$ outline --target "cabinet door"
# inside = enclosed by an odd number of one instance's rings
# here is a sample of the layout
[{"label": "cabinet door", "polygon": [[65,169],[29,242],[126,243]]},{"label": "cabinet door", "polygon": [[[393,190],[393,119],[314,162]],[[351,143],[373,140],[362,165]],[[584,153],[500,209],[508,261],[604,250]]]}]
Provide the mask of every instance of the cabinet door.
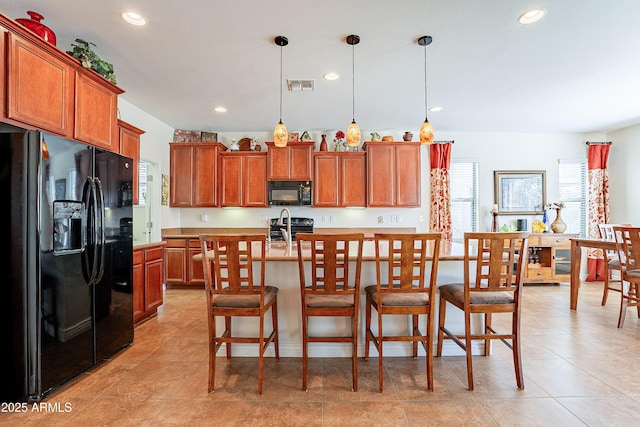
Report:
[{"label": "cabinet door", "polygon": [[50,132],[65,136],[71,136],[73,123],[74,71],[71,67],[42,51],[37,46],[14,34],[8,33],[7,76],[7,117]]},{"label": "cabinet door", "polygon": [[192,258],[196,255],[201,253],[201,249],[199,240],[189,240],[188,262],[189,268],[189,277],[188,284],[193,285],[204,285],[204,273],[201,260],[195,260]]},{"label": "cabinet door", "polygon": [[217,155],[218,149],[216,145],[196,145],[193,151],[195,172],[194,202],[193,206],[204,207],[213,207],[218,206],[217,190],[216,186],[217,182]]},{"label": "cabinet door", "polygon": [[170,144],[170,206],[175,207],[188,207],[193,205],[193,186],[194,180],[192,175],[194,170],[193,159],[193,147],[185,144]]},{"label": "cabinet door", "polygon": [[220,156],[221,178],[220,182],[221,186],[221,206],[225,207],[234,206],[242,206],[242,156],[238,154],[225,154]]},{"label": "cabinet door", "polygon": [[265,153],[254,153],[256,154],[245,155],[243,159],[244,160],[243,169],[243,206],[248,207],[268,207],[267,194],[267,165]]},{"label": "cabinet door", "polygon": [[132,182],[133,192],[133,205],[139,205],[139,172],[140,150],[140,135],[145,132],[126,123],[120,120],[118,121],[119,137],[119,153],[133,159],[133,178]]},{"label": "cabinet door", "polygon": [[165,251],[165,260],[166,258],[165,272],[166,284],[183,284],[187,283],[187,268],[186,263],[187,249],[185,246],[185,241],[181,239],[168,239]]},{"label": "cabinet door", "polygon": [[[160,258],[154,257],[152,258],[156,258],[150,261],[145,261],[145,281],[146,303],[146,310],[151,310],[155,312],[158,306],[162,305],[163,301],[163,260],[160,255]],[[146,251],[147,253],[150,251],[162,251],[162,248],[157,248]]]},{"label": "cabinet door", "polygon": [[365,153],[346,153],[340,156],[341,160],[340,167],[340,205],[346,207],[362,207],[366,206],[366,160]]},{"label": "cabinet door", "polygon": [[268,150],[267,160],[268,164],[268,180],[288,180],[289,176],[290,150],[286,147],[276,147],[272,144],[268,144]]},{"label": "cabinet door", "polygon": [[143,262],[144,257],[143,250],[134,250],[133,255],[133,282],[134,320],[137,321],[144,313],[146,309],[145,294],[145,286]]},{"label": "cabinet door", "polygon": [[334,207],[339,206],[339,177],[340,171],[339,167],[340,163],[338,153],[324,154],[316,154],[313,155],[314,161],[313,198],[313,205],[316,207]]},{"label": "cabinet door", "polygon": [[390,144],[384,144],[380,143],[379,145],[367,145],[367,205],[373,207],[387,207],[394,206],[395,196],[395,165],[394,146]]},{"label": "cabinet door", "polygon": [[312,146],[307,144],[292,144],[286,147],[289,151],[289,180],[310,181],[312,178]]},{"label": "cabinet door", "polygon": [[75,84],[75,118],[74,135],[75,139],[115,152],[119,151],[117,136],[117,93],[103,83],[76,71]]},{"label": "cabinet door", "polygon": [[407,144],[403,143],[395,146],[395,160],[396,196],[395,205],[405,207],[420,207],[420,202],[421,181],[420,172],[420,148],[419,144]]}]

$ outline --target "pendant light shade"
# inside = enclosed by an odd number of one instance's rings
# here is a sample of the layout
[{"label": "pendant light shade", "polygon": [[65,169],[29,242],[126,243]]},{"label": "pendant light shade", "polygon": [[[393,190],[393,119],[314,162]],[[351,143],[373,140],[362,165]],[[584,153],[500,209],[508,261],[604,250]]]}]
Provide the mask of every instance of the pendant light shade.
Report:
[{"label": "pendant light shade", "polygon": [[357,35],[349,35],[346,40],[348,44],[352,46],[352,118],[352,123],[347,127],[346,137],[347,145],[351,147],[355,147],[359,146],[361,139],[361,131],[359,126],[355,120],[355,58],[354,60],[355,52],[355,45],[360,42],[360,37]]},{"label": "pendant light shade", "polygon": [[418,39],[418,44],[424,47],[424,79],[425,101],[425,120],[420,129],[419,137],[422,144],[433,144],[434,134],[433,128],[427,117],[428,110],[427,97],[427,69],[426,52],[426,48],[432,41],[432,36],[423,36]]},{"label": "pendant light shade", "polygon": [[280,46],[280,91],[280,116],[279,123],[275,126],[274,131],[274,145],[277,147],[286,147],[288,140],[288,132],[286,127],[282,121],[282,83],[283,79],[282,70],[283,70],[282,49],[284,46],[288,45],[288,39],[283,36],[277,36],[275,39],[275,44]]}]

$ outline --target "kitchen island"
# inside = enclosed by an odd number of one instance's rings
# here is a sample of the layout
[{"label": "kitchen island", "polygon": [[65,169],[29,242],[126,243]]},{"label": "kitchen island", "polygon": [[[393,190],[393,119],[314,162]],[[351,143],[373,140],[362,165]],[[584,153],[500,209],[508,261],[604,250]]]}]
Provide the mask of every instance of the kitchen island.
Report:
[{"label": "kitchen island", "polygon": [[[300,357],[302,353],[301,320],[301,306],[296,241],[290,249],[286,243],[277,241],[266,247],[266,284],[279,287],[278,304],[278,315],[280,342],[280,353],[282,357]],[[442,242],[437,284],[460,282],[463,274],[463,245],[454,243]],[[319,318],[310,320],[310,332],[315,335],[349,333],[350,327],[348,318]],[[376,284],[375,269],[375,244],[371,239],[374,235],[367,232],[369,240],[365,240],[363,248],[363,265],[361,277],[361,288]],[[309,347],[310,357],[350,357],[350,348],[348,344],[336,343],[312,343]],[[409,326],[409,317],[403,319],[399,316],[386,316],[383,327],[386,332],[405,331]],[[411,356],[410,344],[397,342],[385,343],[385,354],[389,356]],[[255,332],[257,325],[255,319],[234,319],[234,334],[247,335]],[[360,332],[359,354],[364,354],[364,347],[365,299],[363,290],[360,296],[359,328]],[[237,356],[257,356],[257,347],[248,345],[235,345],[232,353]],[[455,344],[445,342],[444,355],[459,355],[463,354]],[[200,248],[191,247],[193,266],[202,265],[202,256]],[[459,328],[462,333],[464,323],[462,314],[457,318],[452,313],[451,318],[446,319],[452,322],[452,328]],[[304,258],[310,254],[310,246],[305,243],[302,247]],[[196,235],[179,235],[181,239],[198,240]],[[163,233],[163,239],[170,241],[173,235]],[[247,229],[235,230],[235,233],[247,233]],[[371,351],[372,358],[378,354],[372,346]],[[203,294],[203,310],[206,310],[204,292]],[[273,355],[273,349],[269,348],[267,354]],[[316,229],[315,232],[323,232],[325,229]],[[254,268],[254,274],[259,273]],[[305,272],[310,277],[310,271]]]}]

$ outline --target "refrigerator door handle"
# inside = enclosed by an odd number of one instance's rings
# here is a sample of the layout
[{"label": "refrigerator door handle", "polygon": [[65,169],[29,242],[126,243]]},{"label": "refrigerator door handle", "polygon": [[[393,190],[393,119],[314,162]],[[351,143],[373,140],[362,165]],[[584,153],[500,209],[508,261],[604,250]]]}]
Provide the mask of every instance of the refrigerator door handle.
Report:
[{"label": "refrigerator door handle", "polygon": [[[82,201],[86,207],[87,213],[86,223],[87,231],[85,232],[85,236],[89,236],[89,229],[93,223],[95,225],[95,204],[93,203],[95,190],[95,185],[91,177],[87,177],[82,190]],[[90,286],[94,282],[96,275],[96,253],[94,247],[93,256],[93,265],[89,257],[89,246],[85,243],[85,250],[82,258],[84,262],[84,264],[82,269],[85,274],[85,279]]]},{"label": "refrigerator door handle", "polygon": [[95,283],[99,282],[102,278],[104,273],[105,265],[105,216],[104,195],[101,182],[97,176],[94,180],[96,191],[96,214],[98,215],[97,219],[99,222],[99,228],[96,232],[96,250],[99,254],[99,261],[96,266],[97,272]]}]

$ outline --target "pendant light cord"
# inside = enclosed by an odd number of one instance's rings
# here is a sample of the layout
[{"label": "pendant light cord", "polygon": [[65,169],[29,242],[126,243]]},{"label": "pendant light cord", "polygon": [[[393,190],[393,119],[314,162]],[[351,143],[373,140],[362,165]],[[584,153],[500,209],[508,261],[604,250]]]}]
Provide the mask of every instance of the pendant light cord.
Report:
[{"label": "pendant light cord", "polygon": [[428,113],[427,92],[427,46],[425,43],[424,48],[424,82],[425,102],[425,121],[429,121],[427,119]]},{"label": "pendant light cord", "polygon": [[283,47],[281,44],[280,49],[281,47],[281,51],[280,76],[280,113],[279,122],[282,123],[282,97],[283,99],[282,91],[283,71]]},{"label": "pendant light cord", "polygon": [[352,44],[352,121],[355,122],[355,57],[354,59],[355,53],[355,44]]}]

